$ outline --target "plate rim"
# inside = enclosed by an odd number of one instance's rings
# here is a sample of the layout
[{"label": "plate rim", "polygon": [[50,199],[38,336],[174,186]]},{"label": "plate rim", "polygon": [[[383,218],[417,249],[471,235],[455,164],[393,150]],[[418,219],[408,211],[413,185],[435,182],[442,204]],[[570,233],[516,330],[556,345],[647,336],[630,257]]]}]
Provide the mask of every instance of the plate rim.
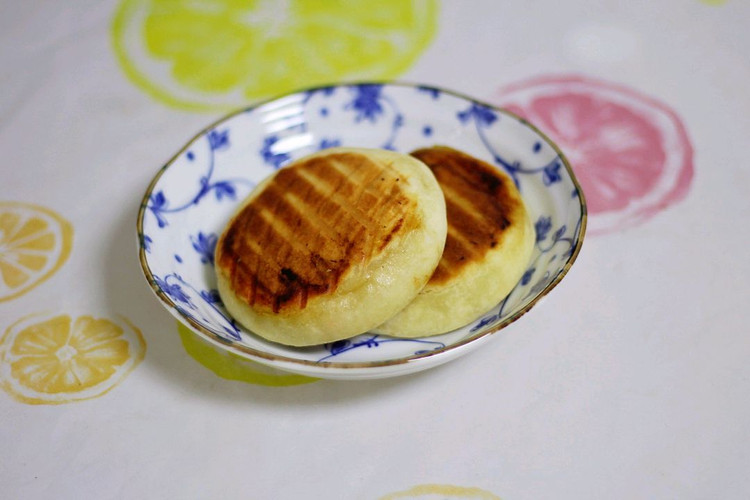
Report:
[{"label": "plate rim", "polygon": [[[278,367],[277,363],[290,364],[302,372],[308,372],[304,368],[313,369],[320,376],[320,370],[333,372],[357,369],[375,369],[419,362],[429,358],[445,355],[485,337],[492,335],[512,324],[526,314],[560,283],[577,259],[585,237],[588,214],[584,192],[567,158],[556,143],[548,136],[528,120],[506,109],[458,91],[431,84],[417,83],[401,80],[366,80],[362,81],[351,81],[306,87],[265,99],[223,115],[206,126],[186,141],[184,145],[159,168],[149,183],[141,200],[137,216],[136,227],[139,261],[142,272],[151,290],[173,316],[205,339],[220,347],[252,360]],[[159,287],[150,268],[144,243],[143,223],[150,197],[155,187],[168,168],[199,139],[219,125],[239,115],[270,103],[296,95],[332,88],[355,87],[364,85],[435,90],[511,117],[537,134],[553,149],[560,159],[573,184],[578,196],[581,215],[576,234],[576,242],[566,262],[553,279],[526,304],[512,315],[485,330],[481,330],[456,342],[429,352],[385,360],[371,361],[318,361],[301,359],[268,352],[229,341],[205,328],[192,318],[179,314],[179,309],[172,299]],[[293,368],[278,368],[289,370]]]}]

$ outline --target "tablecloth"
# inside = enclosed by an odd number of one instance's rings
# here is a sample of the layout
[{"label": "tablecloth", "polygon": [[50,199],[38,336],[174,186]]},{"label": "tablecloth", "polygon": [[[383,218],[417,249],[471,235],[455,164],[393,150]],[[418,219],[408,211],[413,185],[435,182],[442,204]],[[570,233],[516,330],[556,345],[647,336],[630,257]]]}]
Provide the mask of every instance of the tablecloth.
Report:
[{"label": "tablecloth", "polygon": [[[0,333],[0,498],[59,498],[501,498],[509,500],[549,498],[748,498],[750,494],[750,346],[748,309],[750,180],[746,148],[750,134],[750,5],[740,0],[549,1],[267,2],[41,1],[0,4]],[[325,80],[411,81],[457,91],[522,114],[556,141],[569,158],[587,196],[590,225],[579,258],[562,283],[525,317],[497,333],[483,348],[437,368],[404,377],[359,381],[316,380],[267,370],[223,353],[180,326],[151,293],[138,264],[134,219],[146,187],[161,166],[195,134],[231,110]]]}]

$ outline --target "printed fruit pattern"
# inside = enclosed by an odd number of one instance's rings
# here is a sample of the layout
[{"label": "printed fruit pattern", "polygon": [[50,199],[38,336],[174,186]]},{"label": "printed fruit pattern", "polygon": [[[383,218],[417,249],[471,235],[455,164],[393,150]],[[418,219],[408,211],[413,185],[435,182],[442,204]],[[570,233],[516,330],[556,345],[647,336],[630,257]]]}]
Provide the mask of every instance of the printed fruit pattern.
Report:
[{"label": "printed fruit pattern", "polygon": [[258,0],[254,1],[225,0],[213,2],[162,0],[123,0],[113,20],[112,36],[115,53],[122,68],[130,79],[153,97],[175,107],[194,110],[208,110],[246,105],[250,100],[282,94],[296,89],[348,80],[390,79],[407,70],[431,41],[436,30],[438,8],[436,0],[384,0],[377,2],[377,8],[363,8],[361,2],[350,0],[327,2]]},{"label": "printed fruit pattern", "polygon": [[675,113],[664,104],[622,86],[585,77],[564,75],[542,77],[510,85],[499,92],[495,100],[501,106],[525,118],[539,128],[558,144],[570,162],[583,189],[589,212],[589,234],[600,234],[624,229],[641,223],[687,196],[693,175],[693,150],[684,127]]},{"label": "printed fruit pattern", "polygon": [[29,291],[51,276],[68,259],[72,246],[73,230],[69,223],[51,210],[35,205],[13,202],[0,202],[0,302],[15,298]]},{"label": "printed fruit pattern", "polygon": [[317,381],[318,379],[300,375],[283,372],[260,364],[223,350],[216,348],[200,338],[181,323],[177,322],[177,327],[182,344],[188,354],[196,361],[220,377],[225,379],[239,381],[251,384],[279,387],[305,384]]},{"label": "printed fruit pattern", "polygon": [[20,401],[33,404],[56,404],[97,397],[110,390],[124,379],[131,370],[140,363],[145,354],[145,343],[140,331],[123,318],[111,319],[82,315],[74,318],[66,314],[53,315],[33,315],[16,322],[7,329],[0,343],[0,384],[7,392]]},{"label": "printed fruit pattern", "polygon": [[436,499],[447,500],[500,500],[500,497],[488,491],[474,487],[467,487],[444,484],[422,484],[413,487],[407,490],[389,494],[380,498],[380,500]]}]

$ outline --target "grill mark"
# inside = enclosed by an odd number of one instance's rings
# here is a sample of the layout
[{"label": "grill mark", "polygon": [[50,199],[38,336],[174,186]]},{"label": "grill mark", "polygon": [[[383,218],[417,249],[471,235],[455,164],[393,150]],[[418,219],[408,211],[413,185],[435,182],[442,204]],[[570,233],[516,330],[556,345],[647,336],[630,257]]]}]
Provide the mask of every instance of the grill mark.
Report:
[{"label": "grill mark", "polygon": [[[294,176],[297,186],[304,185],[305,189],[298,195],[291,191],[292,185],[288,186],[289,190],[286,197],[294,197],[302,213],[302,217],[308,220],[311,225],[310,232],[302,233],[308,235],[317,235],[314,241],[310,243],[309,248],[316,248],[321,245],[327,253],[335,253],[342,248],[352,249],[353,245],[346,243],[351,240],[366,239],[366,235],[374,233],[375,226],[368,215],[346,197],[336,192],[322,192],[319,188],[330,165],[324,162],[314,161],[310,166],[315,172],[300,169],[289,174]],[[321,255],[323,259],[338,261],[344,259],[350,260],[355,257],[349,253],[332,257]],[[354,183],[344,178],[336,187],[342,188],[346,184],[350,193],[356,192],[352,187]],[[360,251],[357,260],[362,261],[370,254],[366,251]],[[350,228],[345,235],[336,227]],[[377,168],[377,164],[371,163],[366,166],[370,168]]]},{"label": "grill mark", "polygon": [[397,234],[400,229],[403,226],[404,220],[403,216],[396,221],[393,227],[388,230],[386,236],[382,240],[380,244],[378,249],[382,251],[388,244],[391,240],[395,234]]},{"label": "grill mark", "polygon": [[[361,163],[357,165],[352,169],[352,165],[348,165],[337,159],[332,159],[327,166],[328,168],[323,176],[319,176],[319,181],[325,184],[331,186],[331,192],[341,191],[345,194],[349,196],[356,190],[362,190],[368,192],[378,199],[382,194],[376,189],[372,189],[372,181],[379,177],[386,178],[386,173],[388,178],[394,177],[392,169],[389,165],[377,165],[367,158],[363,158]],[[315,174],[315,170],[311,169],[310,172]],[[390,172],[383,172],[386,168]]]},{"label": "grill mark", "polygon": [[510,219],[519,209],[519,202],[511,193],[510,180],[501,174],[492,166],[478,159],[452,149],[443,147],[435,147],[415,151],[411,154],[425,163],[434,173],[445,195],[449,231],[441,261],[430,279],[430,284],[441,284],[460,273],[462,268],[472,262],[482,260],[487,252],[501,243],[507,228],[514,222]]},{"label": "grill mark", "polygon": [[[364,188],[356,185],[351,179],[341,174],[336,167],[338,162],[332,161],[328,163],[317,161],[311,165],[311,171],[303,171],[299,174],[312,183],[323,186],[327,186],[327,192],[311,204],[319,206],[319,213],[310,213],[320,221],[329,221],[335,227],[341,226],[350,228],[348,238],[357,240],[368,241],[367,235],[372,234],[375,227],[371,219],[366,212],[360,208],[360,198]],[[365,247],[358,250],[357,255],[346,256],[357,262],[363,262],[370,253],[370,247]]]},{"label": "grill mark", "polygon": [[476,229],[484,230],[490,232],[497,228],[501,230],[508,226],[509,222],[507,217],[511,209],[516,207],[517,203],[509,198],[510,194],[507,184],[493,172],[482,172],[482,167],[473,167],[469,163],[456,163],[442,164],[433,171],[445,194],[463,208],[466,213],[474,216]]},{"label": "grill mark", "polygon": [[460,194],[450,185],[443,183],[441,186],[445,195],[447,216],[450,220],[449,224],[466,239],[471,241],[473,245],[490,245],[495,239],[497,230],[507,228],[507,219],[503,218],[499,221],[488,218],[475,204],[476,194],[472,192]]},{"label": "grill mark", "polygon": [[[403,213],[410,205],[409,200],[402,194],[398,184],[399,180],[388,176],[386,172],[382,172],[362,183],[363,189],[357,198],[357,203],[367,207],[370,212],[370,219],[373,223],[368,232],[372,237],[366,238],[363,250],[363,255],[372,255],[383,250],[401,228],[405,221]],[[380,193],[380,196],[362,196],[374,192]],[[395,220],[393,226],[389,228],[390,222]]]},{"label": "grill mark", "polygon": [[[390,163],[376,164],[362,155],[354,165],[345,163],[334,157],[329,163],[320,159],[311,163],[313,167],[328,167],[322,171],[315,168],[300,173],[304,177],[314,179],[318,183],[329,187],[328,195],[331,201],[337,203],[360,223],[364,231],[353,238],[363,238],[365,244],[360,253],[360,260],[363,261],[375,251],[382,251],[403,225],[403,218],[390,228],[387,222],[398,217],[399,207],[393,208],[394,200],[397,205],[407,204],[408,200],[400,191],[401,176]],[[384,231],[388,234],[379,242],[376,236]],[[339,209],[338,214],[346,214]],[[349,168],[349,175],[344,174]]]},{"label": "grill mark", "polygon": [[[232,247],[232,252],[238,256],[235,262],[235,271],[232,282],[233,288],[242,290],[249,304],[264,299],[278,291],[267,286],[267,274],[272,274],[280,270],[275,261],[263,258],[263,248],[256,239],[243,237]],[[253,223],[246,224],[260,235],[265,235],[263,239],[269,247],[274,247],[275,252],[281,251],[268,222],[261,214],[257,213],[252,219]],[[244,236],[244,232],[238,231],[239,235]]]},{"label": "grill mark", "polygon": [[314,159],[280,170],[266,188],[233,219],[222,241],[220,260],[217,264],[229,274],[233,290],[250,304],[269,308],[276,313],[293,303],[304,309],[311,297],[335,290],[344,274],[355,264],[366,261],[385,248],[397,233],[416,227],[418,222],[411,210],[413,202],[400,189],[401,180],[390,166],[378,164],[359,154],[345,153]]},{"label": "grill mark", "polygon": [[[344,164],[340,161],[331,161],[326,176],[316,177],[320,183],[331,186],[330,194],[338,201],[343,198],[349,198],[356,195],[356,200],[345,208],[351,209],[364,218],[376,224],[383,208],[389,208],[388,200],[405,201],[406,199],[401,193],[399,186],[400,178],[390,164],[378,165],[365,157],[361,157],[362,163],[355,166],[353,172],[350,165]],[[341,167],[350,168],[351,173],[347,176]],[[370,213],[359,208],[366,207]],[[372,229],[372,224],[367,224],[368,228]]]},{"label": "grill mark", "polygon": [[[277,236],[281,246],[277,253],[268,255],[269,259],[278,265],[280,279],[284,273],[283,283],[291,282],[289,276],[293,275],[310,283],[316,283],[320,286],[324,286],[328,279],[329,268],[317,265],[306,268],[300,273],[284,266],[291,262],[300,262],[308,258],[308,250],[311,246],[318,248],[317,242],[321,240],[319,236],[311,243],[303,243],[295,237],[295,231],[282,219],[270,212],[265,212],[261,215],[274,233],[274,240]],[[332,255],[327,251],[325,256],[319,256],[316,263],[321,263],[328,260],[337,261],[343,257],[340,252]],[[262,249],[259,245],[252,250],[262,255]],[[329,247],[324,250],[331,250]]]},{"label": "grill mark", "polygon": [[473,247],[455,227],[449,226],[446,240],[442,256],[436,269],[430,279],[431,284],[440,283],[450,278],[454,273],[455,267],[462,264],[465,260],[470,261],[477,256],[477,249]]},{"label": "grill mark", "polygon": [[[291,204],[286,203],[283,197],[277,201],[274,188],[266,190],[258,199],[258,203],[247,207],[247,222],[242,226],[244,234],[256,233],[258,238],[245,238],[242,244],[235,248],[235,253],[248,261],[248,265],[253,269],[252,280],[243,272],[233,283],[236,291],[249,283],[250,291],[246,296],[249,304],[271,302],[274,312],[278,312],[283,304],[292,301],[297,296],[301,308],[305,306],[311,290],[318,293],[326,292],[343,272],[339,263],[346,262],[349,245],[342,246],[327,244],[331,239],[321,238],[318,229],[300,216]],[[296,226],[296,220],[307,226],[307,235],[311,235],[313,239],[305,244],[298,239],[290,226]],[[309,247],[320,248],[318,252],[310,253]],[[276,207],[273,212],[268,207]],[[302,264],[309,261],[308,267]]]},{"label": "grill mark", "polygon": [[[339,241],[342,236],[337,227],[342,225],[347,227],[358,221],[345,211],[348,207],[343,207],[339,199],[335,199],[328,193],[321,192],[318,188],[315,177],[310,178],[299,172],[293,172],[297,186],[304,186],[302,190],[293,191],[293,186],[288,186],[285,195],[290,202],[300,214],[300,218],[307,219],[311,232],[305,234],[314,234],[318,231],[326,232],[325,236],[335,241]],[[277,188],[282,192],[284,187],[282,185]]]},{"label": "grill mark", "polygon": [[[334,224],[341,223],[348,226],[356,222],[365,232],[370,233],[374,228],[374,222],[366,211],[362,209],[359,201],[363,190],[355,187],[350,180],[346,185],[348,195],[343,194],[337,190],[325,193],[316,190],[310,205],[319,207],[318,218],[332,220]],[[322,183],[320,177],[316,176],[309,172],[299,172],[301,179],[311,184]],[[339,185],[340,189],[344,190],[344,185]],[[350,199],[355,196],[354,200]]]}]

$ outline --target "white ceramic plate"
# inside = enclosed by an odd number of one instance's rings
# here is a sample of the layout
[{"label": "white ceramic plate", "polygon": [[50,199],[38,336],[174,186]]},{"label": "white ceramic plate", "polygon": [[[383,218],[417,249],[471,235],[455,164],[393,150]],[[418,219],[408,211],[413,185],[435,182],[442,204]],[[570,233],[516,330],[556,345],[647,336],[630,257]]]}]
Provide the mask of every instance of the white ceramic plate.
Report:
[{"label": "white ceramic plate", "polygon": [[[140,207],[137,224],[140,261],[148,283],[166,308],[195,333],[232,352],[276,368],[317,377],[351,379],[386,377],[414,372],[441,364],[480,346],[496,332],[519,318],[559,283],[573,263],[581,247],[586,223],[586,210],[582,192],[565,157],[551,141],[527,122],[505,111],[449,91],[419,85],[367,83],[318,88],[287,95],[232,114],[199,133],[160,170],[148,188]],[[264,178],[292,160],[330,146],[385,148],[403,152],[438,144],[453,147],[496,165],[515,179],[536,227],[536,246],[524,276],[509,296],[471,323],[450,333],[417,339],[398,339],[370,334],[315,347],[295,348],[269,342],[240,327],[225,311],[217,294],[212,259],[218,235],[239,203]]]}]

